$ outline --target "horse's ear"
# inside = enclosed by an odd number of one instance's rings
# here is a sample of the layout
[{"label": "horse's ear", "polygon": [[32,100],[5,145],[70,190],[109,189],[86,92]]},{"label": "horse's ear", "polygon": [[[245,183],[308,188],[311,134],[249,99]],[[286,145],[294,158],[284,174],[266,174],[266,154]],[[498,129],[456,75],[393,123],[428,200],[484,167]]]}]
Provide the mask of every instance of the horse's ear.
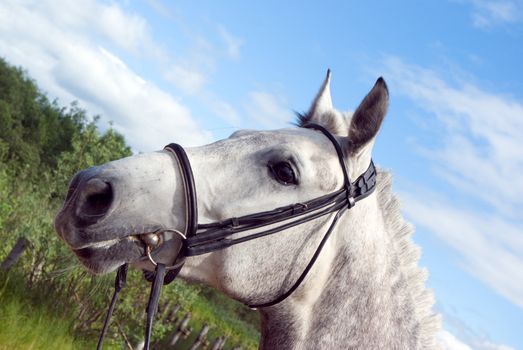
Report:
[{"label": "horse's ear", "polygon": [[356,153],[364,146],[370,143],[375,137],[379,130],[388,108],[388,99],[389,95],[387,86],[383,78],[381,76],[376,82],[371,91],[367,94],[354,113],[351,120],[349,130],[349,148],[351,153]]},{"label": "horse's ear", "polygon": [[330,88],[331,72],[328,68],[325,79],[310,108],[308,113],[307,113],[310,119],[320,118],[323,114],[328,112],[332,110],[333,106],[331,97]]},{"label": "horse's ear", "polygon": [[[324,81],[311,106],[306,114],[298,114],[298,125],[303,126],[309,123],[314,123],[322,125],[328,129],[331,129],[331,125],[336,123],[332,122],[335,117],[330,91],[331,70],[329,69]],[[335,132],[333,129],[331,132]]]}]

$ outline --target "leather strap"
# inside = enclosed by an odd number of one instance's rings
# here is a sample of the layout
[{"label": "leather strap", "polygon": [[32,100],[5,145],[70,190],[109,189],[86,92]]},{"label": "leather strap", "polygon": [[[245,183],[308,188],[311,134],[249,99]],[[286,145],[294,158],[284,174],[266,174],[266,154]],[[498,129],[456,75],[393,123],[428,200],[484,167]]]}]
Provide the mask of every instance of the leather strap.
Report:
[{"label": "leather strap", "polygon": [[154,318],[158,308],[159,300],[164,279],[166,271],[166,267],[164,264],[158,263],[155,270],[155,278],[151,285],[151,289],[149,298],[146,310],[147,315],[146,322],[145,334],[144,345],[144,350],[150,350],[150,341],[151,337]]},{"label": "leather strap", "polygon": [[103,342],[105,336],[112,316],[118,295],[123,287],[125,286],[127,276],[128,268],[128,264],[123,264],[118,268],[115,280],[115,288],[113,294],[104,322],[102,330],[100,334],[99,339],[97,345],[97,350],[102,350]]},{"label": "leather strap", "polygon": [[174,153],[178,162],[179,162],[181,174],[184,182],[184,192],[186,196],[186,210],[187,214],[186,221],[186,229],[185,233],[186,237],[194,236],[196,234],[198,226],[198,221],[197,198],[194,177],[190,163],[186,153],[182,146],[175,143],[171,143],[164,148]]}]

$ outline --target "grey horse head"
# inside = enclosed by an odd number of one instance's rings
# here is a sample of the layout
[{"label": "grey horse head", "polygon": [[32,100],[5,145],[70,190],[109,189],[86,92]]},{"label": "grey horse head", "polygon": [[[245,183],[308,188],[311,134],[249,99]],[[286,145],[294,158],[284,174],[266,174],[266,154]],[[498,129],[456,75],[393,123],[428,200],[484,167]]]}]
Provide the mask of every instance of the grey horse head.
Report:
[{"label": "grey horse head", "polygon": [[[298,289],[282,303],[262,309],[262,349],[342,348],[377,349],[382,348],[407,349],[436,348],[434,336],[438,326],[437,316],[431,312],[432,296],[423,286],[427,274],[416,266],[419,254],[409,237],[413,229],[401,219],[397,200],[390,192],[390,174],[378,170],[377,190],[344,213],[314,266]],[[374,142],[387,111],[389,94],[385,82],[381,77],[352,114],[337,111],[332,105],[329,72],[308,112],[299,116],[298,127],[269,131],[237,131],[228,138],[208,145],[185,149],[194,175],[197,194],[199,223],[208,223],[273,209],[294,203],[302,203],[342,188],[344,179],[339,160],[331,142],[321,133],[301,126],[308,123],[316,123],[328,129],[343,148],[350,178],[357,179],[370,165]],[[127,262],[139,268],[152,270],[153,266],[145,255],[144,234],[167,229],[160,239],[162,244],[151,253],[156,261],[170,264],[176,259],[180,240],[171,230],[184,231],[187,223],[185,191],[178,163],[171,153],[164,151],[133,156],[81,171],[73,178],[65,204],[55,220],[55,229],[86,267],[96,273],[106,273]],[[261,304],[273,300],[291,287],[309,262],[323,234],[332,222],[332,214],[283,230],[275,234],[202,255],[188,258],[179,275],[188,280],[206,283],[247,304]]]}]

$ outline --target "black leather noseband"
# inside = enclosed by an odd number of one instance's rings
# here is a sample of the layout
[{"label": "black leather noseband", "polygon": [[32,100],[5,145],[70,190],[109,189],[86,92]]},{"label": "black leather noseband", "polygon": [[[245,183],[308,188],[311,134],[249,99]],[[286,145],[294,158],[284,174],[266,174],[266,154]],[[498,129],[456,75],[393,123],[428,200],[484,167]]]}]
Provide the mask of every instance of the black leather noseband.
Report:
[{"label": "black leather noseband", "polygon": [[[352,183],[350,179],[345,155],[336,137],[321,125],[310,123],[303,127],[320,131],[330,140],[336,151],[340,165],[343,171],[344,183],[342,188],[332,193],[315,198],[306,202],[293,204],[271,210],[228,219],[212,223],[198,224],[196,188],[190,163],[183,147],[175,143],[168,144],[165,149],[173,153],[178,164],[183,181],[186,207],[186,231],[182,236],[186,237],[180,254],[175,263],[179,268],[166,272],[165,264],[157,263],[155,273],[148,278],[152,283],[151,292],[147,309],[147,318],[145,342],[144,350],[149,349],[149,345],[153,319],[157,308],[162,284],[173,280],[181,268],[186,257],[209,253],[251,240],[273,234],[329,214],[334,214],[331,224],[322,238],[319,245],[302,273],[291,287],[272,301],[248,305],[252,308],[259,308],[272,306],[284,300],[298,288],[313,266],[342,214],[374,191],[376,184],[376,170],[372,160],[367,170]],[[123,285],[127,268],[126,264],[119,269],[115,285],[115,293],[109,309],[99,343],[99,349],[111,314],[116,296]],[[230,238],[235,234],[253,230],[257,231],[238,238]]]},{"label": "black leather noseband", "polygon": [[197,202],[196,189],[192,169],[189,160],[185,151],[181,145],[175,143],[171,143],[164,148],[174,153],[176,157],[176,161],[178,162],[184,186],[186,209],[186,230],[185,234],[187,238],[196,234],[198,227],[198,221]]}]

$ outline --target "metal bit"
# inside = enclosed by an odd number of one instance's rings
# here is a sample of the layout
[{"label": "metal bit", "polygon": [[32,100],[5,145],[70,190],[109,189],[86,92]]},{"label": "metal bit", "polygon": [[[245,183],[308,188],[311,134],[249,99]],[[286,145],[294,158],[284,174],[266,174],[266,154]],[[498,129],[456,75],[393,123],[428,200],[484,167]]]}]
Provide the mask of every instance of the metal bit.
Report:
[{"label": "metal bit", "polygon": [[140,239],[148,246],[151,247],[155,247],[159,245],[161,240],[161,239],[158,234],[154,233],[148,233],[140,235]]}]

